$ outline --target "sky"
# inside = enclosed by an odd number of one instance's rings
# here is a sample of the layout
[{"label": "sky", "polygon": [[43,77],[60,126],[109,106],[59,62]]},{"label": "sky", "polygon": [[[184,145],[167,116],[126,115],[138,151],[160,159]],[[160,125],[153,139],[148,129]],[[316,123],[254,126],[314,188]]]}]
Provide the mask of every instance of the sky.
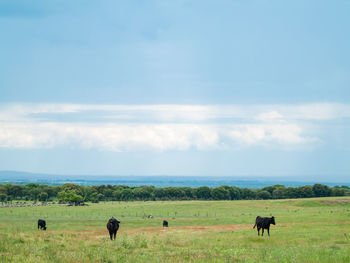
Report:
[{"label": "sky", "polygon": [[190,1],[184,0],[135,1],[0,0],[0,169],[55,174],[100,175],[181,175],[216,176],[281,176],[328,181],[350,181],[350,33],[350,1],[281,1],[247,0]]}]

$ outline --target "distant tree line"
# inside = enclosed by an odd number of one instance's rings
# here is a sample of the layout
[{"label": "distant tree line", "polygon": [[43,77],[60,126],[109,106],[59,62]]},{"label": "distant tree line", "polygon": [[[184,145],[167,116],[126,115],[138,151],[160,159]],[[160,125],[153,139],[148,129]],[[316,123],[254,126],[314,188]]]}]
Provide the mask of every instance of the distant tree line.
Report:
[{"label": "distant tree line", "polygon": [[274,185],[258,189],[239,188],[234,186],[222,186],[211,188],[204,186],[196,188],[186,187],[166,187],[160,188],[152,186],[146,186],[132,187],[121,185],[82,186],[73,184],[67,184],[56,186],[52,186],[31,183],[26,185],[0,184],[0,202],[10,202],[16,200],[39,201],[43,202],[50,201],[57,201],[63,203],[69,203],[77,205],[86,202],[113,201],[132,201],[141,200],[145,201],[152,200],[245,200],[299,198],[324,197],[333,196],[350,196],[350,188],[347,186],[338,186],[330,187],[326,185],[320,184],[309,185],[297,187],[286,187],[282,185]]}]

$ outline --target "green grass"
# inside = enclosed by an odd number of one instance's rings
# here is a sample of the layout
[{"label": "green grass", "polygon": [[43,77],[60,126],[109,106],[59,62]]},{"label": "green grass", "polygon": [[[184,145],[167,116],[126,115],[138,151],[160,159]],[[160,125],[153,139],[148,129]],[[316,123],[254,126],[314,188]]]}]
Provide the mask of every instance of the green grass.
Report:
[{"label": "green grass", "polygon": [[[293,200],[245,201],[203,201],[109,202],[80,207],[69,207],[57,204],[45,207],[0,208],[0,262],[170,262],[350,262],[350,197],[345,197]],[[258,237],[256,229],[252,229],[256,215],[276,217],[276,225],[271,227],[271,236]],[[107,220],[112,216],[117,217],[121,222],[116,241],[110,241],[106,227]],[[36,229],[37,218],[46,219],[48,231],[41,231]],[[169,220],[169,228],[162,229],[162,219]],[[153,219],[145,218],[151,214]]]}]

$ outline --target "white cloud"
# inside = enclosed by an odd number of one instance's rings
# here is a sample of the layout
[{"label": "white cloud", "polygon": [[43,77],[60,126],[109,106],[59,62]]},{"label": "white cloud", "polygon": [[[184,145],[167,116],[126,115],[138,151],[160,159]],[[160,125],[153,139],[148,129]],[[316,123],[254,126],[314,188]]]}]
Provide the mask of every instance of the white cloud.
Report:
[{"label": "white cloud", "polygon": [[282,145],[298,145],[302,144],[311,143],[316,139],[303,135],[303,131],[301,127],[297,125],[293,124],[268,124],[258,125],[251,124],[253,125],[241,125],[233,127],[229,132],[228,130],[228,136],[233,140],[240,143],[245,143],[249,145],[267,145],[275,143]]},{"label": "white cloud", "polygon": [[229,140],[233,142],[250,145],[264,145],[276,143],[283,145],[309,143],[308,139],[304,138],[300,128],[295,125],[232,125],[228,126],[224,125],[182,124],[137,124],[133,125],[117,124],[86,124],[64,123],[9,123],[0,127],[0,147],[11,148],[43,148],[68,147],[88,149],[93,148],[102,150],[123,151],[128,151],[144,149],[153,149],[162,151],[167,150],[187,150],[191,148],[201,149],[220,148],[220,143]]},{"label": "white cloud", "polygon": [[186,150],[192,147],[199,149],[203,149],[216,146],[218,139],[217,131],[208,126],[202,125],[181,124],[129,125],[105,124],[83,124],[61,123],[9,123],[0,127],[0,147],[11,148],[42,148],[65,147],[76,147],[86,149],[94,148],[104,150],[123,151],[127,150],[142,149],[171,150],[169,149]]},{"label": "white cloud", "polygon": [[75,113],[85,113],[87,118],[90,112],[99,113],[101,118],[117,119],[121,116],[125,119],[135,119],[146,118],[142,121],[163,121],[170,122],[175,121],[184,122],[189,121],[194,122],[198,121],[237,119],[268,118],[278,118],[283,117],[287,119],[304,120],[323,120],[341,118],[350,118],[350,105],[337,103],[314,103],[310,104],[299,104],[295,105],[289,104],[281,104],[271,105],[267,104],[257,105],[174,105],[170,104],[148,105],[104,105],[82,104],[7,104],[0,106],[0,120],[13,120],[34,119],[41,114],[63,114],[67,115]]},{"label": "white cloud", "polygon": [[[144,105],[93,105],[71,104],[18,104],[0,105],[0,148],[46,148],[65,147],[119,151],[130,151],[142,149],[166,150],[211,149],[217,149],[225,145],[240,144],[248,147],[255,146],[301,146],[313,144],[319,140],[313,130],[308,129],[310,121],[322,121],[340,118],[350,118],[350,105],[344,104],[319,103],[319,104],[287,105]],[[78,114],[76,118],[70,118]]]},{"label": "white cloud", "polygon": [[258,115],[256,118],[257,119],[264,122],[270,122],[279,121],[283,120],[283,117],[279,112],[275,111],[271,111],[267,112],[264,112]]}]

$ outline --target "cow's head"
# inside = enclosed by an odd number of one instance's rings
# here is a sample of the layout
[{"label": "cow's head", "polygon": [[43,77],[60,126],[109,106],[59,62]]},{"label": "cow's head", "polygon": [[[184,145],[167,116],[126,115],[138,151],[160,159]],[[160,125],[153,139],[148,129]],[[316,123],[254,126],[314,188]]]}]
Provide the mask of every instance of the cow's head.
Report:
[{"label": "cow's head", "polygon": [[275,225],[275,219],[273,215],[271,218],[271,223]]},{"label": "cow's head", "polygon": [[43,228],[43,230],[46,230],[47,229],[45,225]]},{"label": "cow's head", "polygon": [[109,224],[112,225],[116,224],[120,224],[120,220],[119,222],[116,218],[113,217],[109,220]]}]

